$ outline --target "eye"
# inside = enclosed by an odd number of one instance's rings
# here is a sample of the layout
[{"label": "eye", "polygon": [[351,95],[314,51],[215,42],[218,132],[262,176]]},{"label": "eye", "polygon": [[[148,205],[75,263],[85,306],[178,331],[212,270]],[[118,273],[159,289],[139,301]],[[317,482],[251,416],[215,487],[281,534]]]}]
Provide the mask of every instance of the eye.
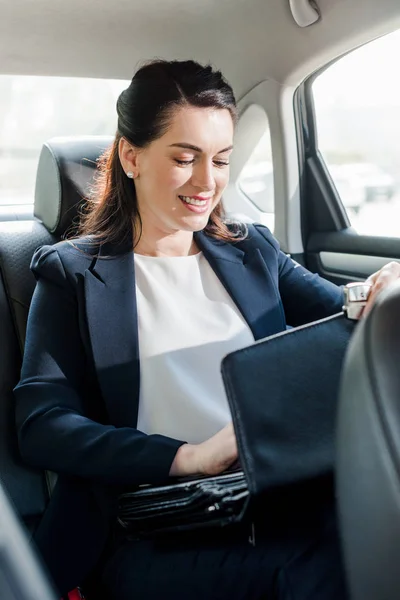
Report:
[{"label": "eye", "polygon": [[219,167],[222,167],[229,166],[230,163],[226,161],[214,161],[214,164]]},{"label": "eye", "polygon": [[185,160],[175,159],[175,162],[180,165],[183,166],[187,166],[194,163],[194,159],[190,160]]}]

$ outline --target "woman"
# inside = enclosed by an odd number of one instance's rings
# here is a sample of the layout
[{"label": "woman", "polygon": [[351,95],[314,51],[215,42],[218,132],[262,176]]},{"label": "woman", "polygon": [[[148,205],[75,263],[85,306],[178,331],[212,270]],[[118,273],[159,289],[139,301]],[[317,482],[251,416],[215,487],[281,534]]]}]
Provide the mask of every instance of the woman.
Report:
[{"label": "woman", "polygon": [[[173,540],[126,542],[115,527],[115,499],[122,486],[164,482],[169,476],[221,473],[238,459],[237,445],[218,368],[224,355],[265,336],[340,311],[342,304],[342,290],[305,270],[283,254],[269,231],[261,226],[239,227],[224,222],[221,199],[228,180],[236,114],[234,94],[220,73],[196,63],[156,61],[141,68],[118,100],[118,131],[112,149],[102,162],[97,195],[84,220],[80,238],[38,250],[31,265],[38,282],[31,306],[21,380],[16,389],[17,421],[21,453],[32,465],[57,472],[60,478],[36,539],[50,571],[62,593],[79,584],[102,558],[103,586],[111,598],[282,598],[327,600],[345,597],[331,501],[302,503],[296,500],[298,507],[258,516],[258,539],[255,547],[249,544],[245,527],[180,536]],[[398,266],[391,265],[374,277],[374,293],[399,274]]]}]

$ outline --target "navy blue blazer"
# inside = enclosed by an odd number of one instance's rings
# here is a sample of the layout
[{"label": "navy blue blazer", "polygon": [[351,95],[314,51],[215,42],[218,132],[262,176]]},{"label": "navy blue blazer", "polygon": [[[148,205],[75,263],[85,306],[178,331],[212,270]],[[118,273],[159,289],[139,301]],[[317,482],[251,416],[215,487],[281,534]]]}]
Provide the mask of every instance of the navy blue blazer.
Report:
[{"label": "navy blue blazer", "polygon": [[[144,482],[157,483],[167,479],[172,461],[182,441],[159,435],[146,435],[136,429],[138,412],[140,377],[134,267],[134,254],[106,244],[100,247],[82,239],[40,248],[34,255],[31,267],[37,281],[29,315],[21,379],[15,390],[17,426],[21,453],[24,460],[34,466],[54,471],[61,476],[37,537],[38,544],[61,591],[73,587],[98,560],[114,515],[112,499],[121,486],[133,486]],[[296,326],[339,312],[343,304],[342,289],[309,272],[284,254],[267,228],[250,224],[247,239],[236,243],[218,241],[201,232],[194,234],[197,244],[246,320],[256,340],[284,330],[287,325]]]}]

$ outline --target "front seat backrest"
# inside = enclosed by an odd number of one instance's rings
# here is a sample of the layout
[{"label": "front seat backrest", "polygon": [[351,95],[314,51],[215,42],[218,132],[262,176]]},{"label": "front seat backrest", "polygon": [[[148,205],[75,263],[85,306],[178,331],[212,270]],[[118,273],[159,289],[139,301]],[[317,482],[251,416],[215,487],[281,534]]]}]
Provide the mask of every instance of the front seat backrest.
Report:
[{"label": "front seat backrest", "polygon": [[44,474],[25,465],[20,459],[15,428],[13,389],[18,382],[25,336],[27,317],[32,294],[35,286],[35,280],[29,268],[33,252],[40,246],[57,242],[71,225],[78,212],[78,208],[92,183],[98,158],[112,142],[112,137],[92,137],[56,138],[44,144],[40,157],[37,175],[34,210],[35,220],[0,222],[0,439],[0,478],[17,510],[26,522],[34,524],[43,511],[48,500],[48,486]]},{"label": "front seat backrest", "polygon": [[352,600],[398,600],[400,596],[400,355],[400,282],[382,292],[368,317],[359,323],[349,347],[343,370],[340,395],[337,436],[337,487],[344,554]]},{"label": "front seat backrest", "polygon": [[56,600],[56,596],[50,586],[32,547],[29,543],[24,532],[15,516],[4,491],[0,484],[0,598],[4,600]]}]

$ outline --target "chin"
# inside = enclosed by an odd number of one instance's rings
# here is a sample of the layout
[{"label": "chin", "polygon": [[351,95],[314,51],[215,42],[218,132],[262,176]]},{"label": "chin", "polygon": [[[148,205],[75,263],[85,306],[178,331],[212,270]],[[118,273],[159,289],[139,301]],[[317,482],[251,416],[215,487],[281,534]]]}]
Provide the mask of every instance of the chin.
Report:
[{"label": "chin", "polygon": [[185,218],[181,224],[180,229],[187,231],[195,232],[203,230],[207,225],[209,221],[209,216],[208,212],[207,214],[194,216],[195,217]]}]

